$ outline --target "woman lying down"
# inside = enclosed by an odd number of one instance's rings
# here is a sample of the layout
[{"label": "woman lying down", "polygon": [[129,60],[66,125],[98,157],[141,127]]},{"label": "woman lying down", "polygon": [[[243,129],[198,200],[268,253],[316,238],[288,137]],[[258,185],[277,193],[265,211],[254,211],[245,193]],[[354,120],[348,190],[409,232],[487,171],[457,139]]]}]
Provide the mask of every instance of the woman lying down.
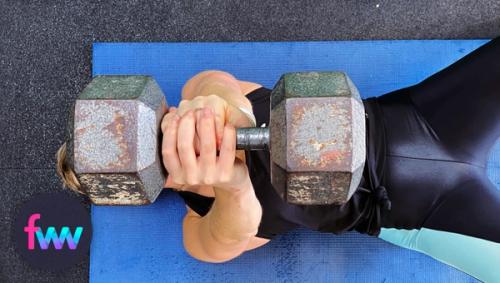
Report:
[{"label": "woman lying down", "polygon": [[500,282],[500,190],[488,179],[485,171],[488,154],[500,135],[500,37],[484,45],[455,63],[418,84],[377,97],[363,100],[367,118],[367,158],[361,182],[357,190],[348,202],[342,205],[295,205],[283,201],[270,183],[269,152],[236,150],[236,128],[268,126],[271,90],[257,83],[239,80],[229,73],[218,71],[205,71],[191,78],[182,89],[182,100],[178,107],[170,107],[161,124],[163,134],[162,149],[163,164],[169,173],[164,188],[175,190],[184,200],[188,209],[183,221],[183,242],[188,253],[195,258],[207,262],[225,262],[237,257],[246,251],[263,246],[276,236],[300,226],[319,231],[337,234],[352,230],[377,237],[397,245],[424,253],[486,282]]}]

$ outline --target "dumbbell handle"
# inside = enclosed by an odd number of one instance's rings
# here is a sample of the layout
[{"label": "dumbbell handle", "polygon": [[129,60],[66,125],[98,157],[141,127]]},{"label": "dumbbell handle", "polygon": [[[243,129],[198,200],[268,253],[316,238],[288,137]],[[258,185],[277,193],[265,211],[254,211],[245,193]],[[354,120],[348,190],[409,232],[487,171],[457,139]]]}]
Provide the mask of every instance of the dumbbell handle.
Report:
[{"label": "dumbbell handle", "polygon": [[236,128],[236,150],[269,150],[269,127],[249,127],[247,128]]}]

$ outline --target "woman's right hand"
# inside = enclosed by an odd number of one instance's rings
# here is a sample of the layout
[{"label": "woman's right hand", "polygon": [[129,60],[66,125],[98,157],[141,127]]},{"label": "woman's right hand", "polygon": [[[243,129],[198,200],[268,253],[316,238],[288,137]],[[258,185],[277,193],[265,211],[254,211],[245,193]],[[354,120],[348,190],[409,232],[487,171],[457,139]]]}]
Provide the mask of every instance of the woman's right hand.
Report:
[{"label": "woman's right hand", "polygon": [[[189,110],[181,117],[175,107],[171,107],[162,122],[163,139],[162,144],[162,154],[163,162],[168,174],[165,187],[187,190],[194,186],[214,186],[231,191],[238,191],[243,183],[249,179],[248,169],[244,161],[235,157],[236,149],[236,128],[230,124],[223,125],[223,130],[220,148],[220,153],[217,157],[216,148],[216,139],[215,128],[216,118],[210,107]],[[194,142],[197,133],[199,140],[199,156],[195,155]]]}]

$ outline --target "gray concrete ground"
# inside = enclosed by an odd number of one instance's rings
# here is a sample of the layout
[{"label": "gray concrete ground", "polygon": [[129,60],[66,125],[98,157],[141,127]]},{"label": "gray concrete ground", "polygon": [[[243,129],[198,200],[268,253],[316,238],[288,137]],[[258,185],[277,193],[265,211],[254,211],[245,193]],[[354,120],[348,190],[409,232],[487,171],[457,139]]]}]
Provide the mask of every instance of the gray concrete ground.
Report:
[{"label": "gray concrete ground", "polygon": [[54,153],[63,141],[66,115],[70,104],[91,78],[91,43],[97,41],[273,41],[328,40],[403,39],[442,39],[491,38],[500,35],[500,1],[453,0],[375,1],[290,0],[286,1],[164,1],[160,0],[142,1],[57,1],[12,1],[0,0],[0,240],[0,282],[88,282],[89,259],[72,269],[59,274],[34,270],[26,266],[15,252],[8,235],[16,207],[35,193],[60,190],[54,167],[55,162]]}]

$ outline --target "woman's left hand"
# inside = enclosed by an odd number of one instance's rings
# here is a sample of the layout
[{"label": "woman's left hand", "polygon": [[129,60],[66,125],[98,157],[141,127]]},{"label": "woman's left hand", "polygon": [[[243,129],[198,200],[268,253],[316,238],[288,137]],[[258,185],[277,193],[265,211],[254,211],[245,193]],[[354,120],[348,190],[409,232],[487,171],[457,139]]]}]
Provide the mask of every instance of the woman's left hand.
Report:
[{"label": "woman's left hand", "polygon": [[[183,99],[176,110],[179,116],[182,116],[190,110],[206,107],[210,107],[214,111],[213,113],[215,120],[216,145],[218,149],[221,143],[224,125],[228,123],[237,128],[244,127],[252,127],[254,126],[246,115],[236,107],[230,104],[224,99],[217,95],[213,94],[206,96],[197,96],[190,100]],[[199,151],[198,139],[195,139],[195,149],[198,154]]]}]

